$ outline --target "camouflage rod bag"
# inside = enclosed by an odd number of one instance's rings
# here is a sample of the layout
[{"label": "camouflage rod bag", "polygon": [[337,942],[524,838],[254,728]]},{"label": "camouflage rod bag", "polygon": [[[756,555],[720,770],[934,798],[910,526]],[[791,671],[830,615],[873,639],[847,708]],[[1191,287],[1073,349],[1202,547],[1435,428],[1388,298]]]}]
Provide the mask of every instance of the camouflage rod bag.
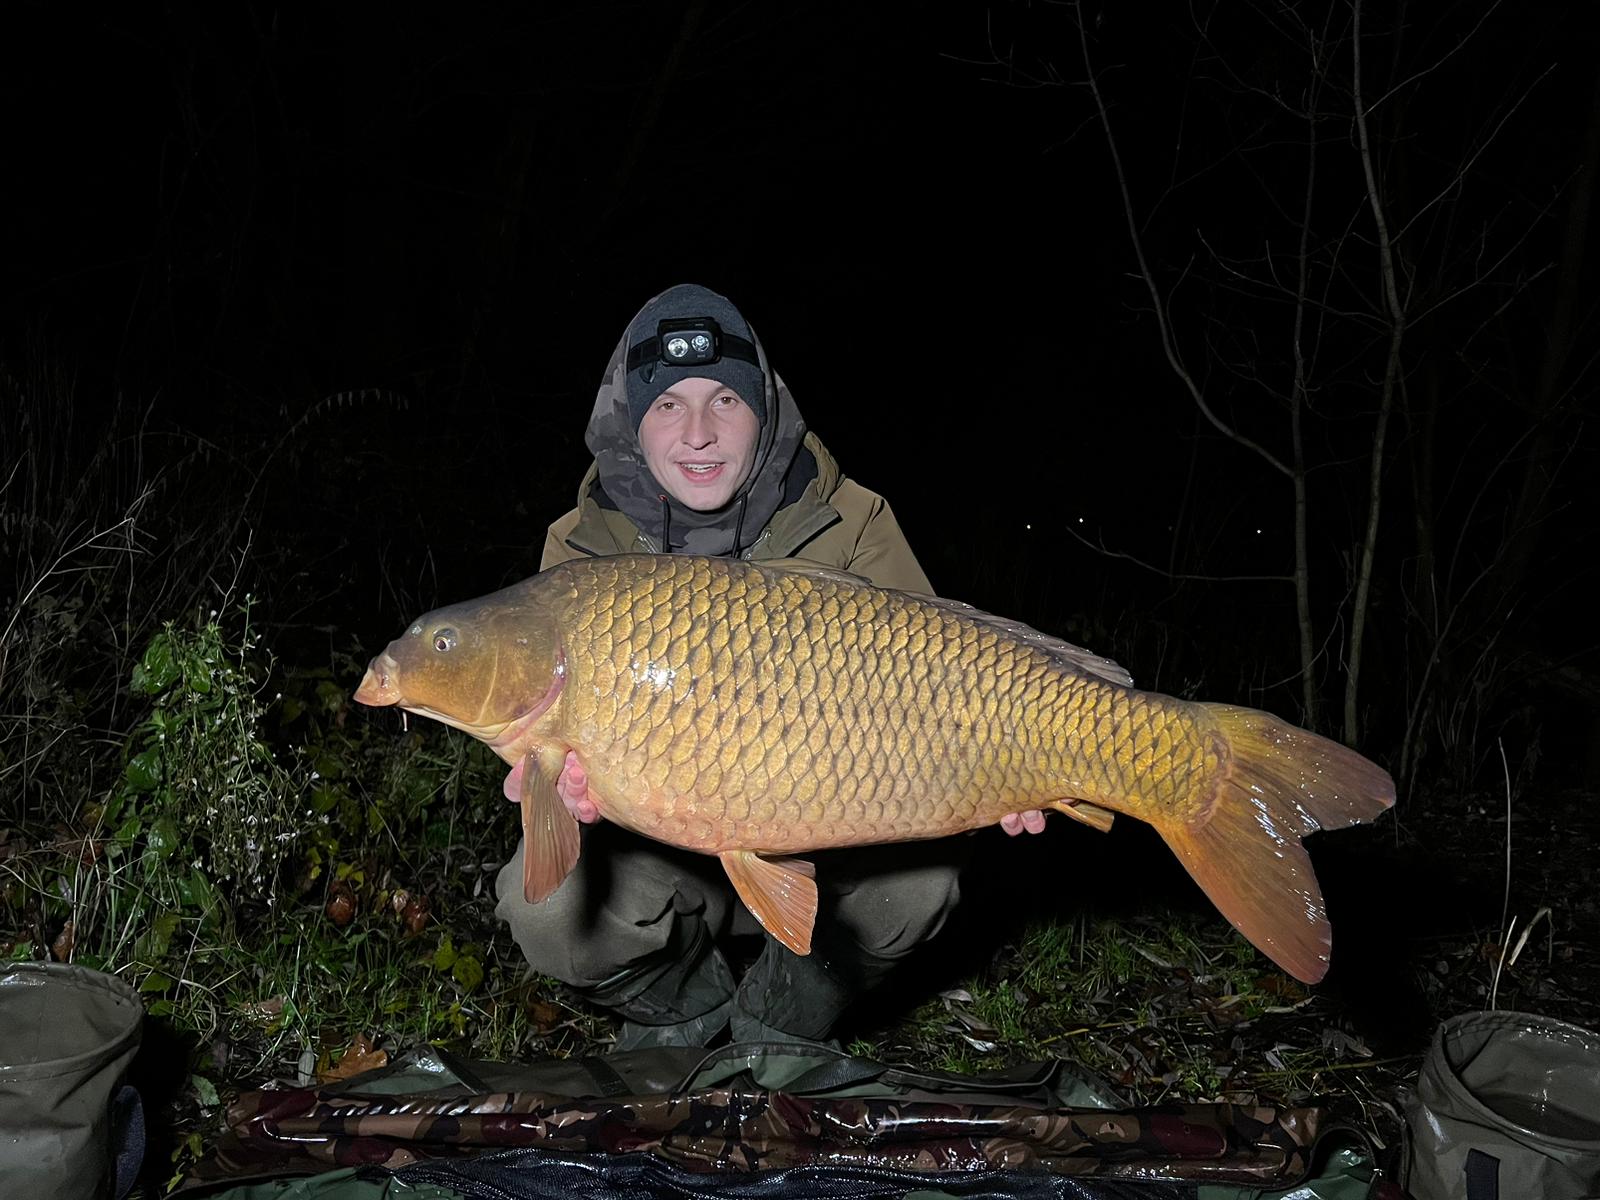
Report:
[{"label": "camouflage rod bag", "polygon": [[[230,1109],[228,1130],[180,1191],[296,1172],[323,1172],[309,1180],[232,1188],[224,1200],[366,1200],[370,1197],[515,1198],[627,1196],[753,1200],[781,1196],[1125,1197],[1131,1199],[1261,1197],[1295,1185],[1298,1200],[1352,1200],[1379,1193],[1365,1145],[1330,1152],[1321,1110],[1214,1105],[1121,1109],[1112,1095],[1051,1062],[973,1077],[905,1071],[808,1044],[739,1044],[714,1051],[655,1049],[523,1066],[462,1061],[439,1050],[413,1055],[389,1067],[325,1088],[247,1093]],[[1319,1165],[1327,1177],[1322,1191],[1308,1181]]]},{"label": "camouflage rod bag", "polygon": [[0,1196],[44,1200],[78,1200],[126,1193],[138,1172],[144,1143],[136,1092],[119,1085],[139,1045],[144,1010],[133,990],[113,976],[67,964],[19,962],[0,965]]},{"label": "camouflage rod bag", "polygon": [[1441,1024],[1420,1070],[1417,1086],[1405,1096],[1407,1149],[1404,1179],[1415,1200],[1510,1200],[1529,1196],[1548,1200],[1584,1200],[1600,1196],[1600,1035],[1581,1027],[1538,1016],[1513,1012],[1481,1012],[1456,1016]]}]

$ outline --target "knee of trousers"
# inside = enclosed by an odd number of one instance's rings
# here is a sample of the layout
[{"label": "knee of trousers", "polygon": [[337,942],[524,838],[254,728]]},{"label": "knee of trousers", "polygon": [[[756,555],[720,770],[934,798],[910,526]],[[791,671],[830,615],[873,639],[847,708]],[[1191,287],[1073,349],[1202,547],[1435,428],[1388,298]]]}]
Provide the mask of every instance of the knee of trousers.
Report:
[{"label": "knee of trousers", "polygon": [[579,988],[592,990],[615,980],[619,974],[661,961],[687,942],[699,943],[698,929],[685,928],[708,920],[706,906],[690,882],[674,876],[669,863],[629,861],[616,879],[604,852],[580,855],[577,866],[550,897],[537,905],[526,902],[522,890],[524,843],[497,875],[497,915],[506,923],[532,969]]},{"label": "knee of trousers", "polygon": [[960,863],[935,858],[892,866],[859,879],[837,897],[834,918],[843,933],[855,942],[861,953],[882,960],[897,960],[937,934],[960,899]]}]

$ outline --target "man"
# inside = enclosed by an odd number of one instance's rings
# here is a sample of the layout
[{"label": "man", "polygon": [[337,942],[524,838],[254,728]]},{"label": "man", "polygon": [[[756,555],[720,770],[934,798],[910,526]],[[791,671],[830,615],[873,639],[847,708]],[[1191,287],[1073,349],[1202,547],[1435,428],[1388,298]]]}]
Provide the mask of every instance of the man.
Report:
[{"label": "man", "polygon": [[[572,876],[543,904],[529,905],[521,893],[523,846],[498,877],[498,909],[531,964],[624,1018],[618,1045],[705,1045],[727,1026],[735,1040],[825,1039],[854,995],[878,982],[913,948],[936,933],[956,902],[964,838],[818,853],[819,911],[811,955],[798,957],[771,938],[742,980],[736,981],[716,939],[745,917],[716,859],[655,843],[599,820],[580,765],[570,753],[557,787],[571,812],[585,824],[583,852]],[[540,569],[585,555],[683,553],[763,559],[801,557],[863,576],[879,586],[918,592],[933,591],[884,499],[846,477],[806,423],[746,320],[725,297],[697,285],[679,285],[654,298],[635,316],[613,354],[594,406],[585,440],[596,459],[580,485],[577,507],[550,526]],[[1006,817],[1007,832],[1043,828],[1041,814]]]}]

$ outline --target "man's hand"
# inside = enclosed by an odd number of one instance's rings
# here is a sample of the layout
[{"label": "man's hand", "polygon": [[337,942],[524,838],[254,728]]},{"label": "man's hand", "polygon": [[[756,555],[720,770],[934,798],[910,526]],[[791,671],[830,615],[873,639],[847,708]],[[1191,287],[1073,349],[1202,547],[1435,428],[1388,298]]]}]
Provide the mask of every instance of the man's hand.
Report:
[{"label": "man's hand", "polygon": [[557,791],[570,814],[581,823],[595,823],[601,819],[598,808],[588,793],[586,773],[575,752],[568,750],[557,782]]},{"label": "man's hand", "polygon": [[1010,813],[1003,816],[998,824],[1010,836],[1014,837],[1025,831],[1031,834],[1042,833],[1046,824],[1046,815],[1040,810],[1030,810],[1020,813]]}]

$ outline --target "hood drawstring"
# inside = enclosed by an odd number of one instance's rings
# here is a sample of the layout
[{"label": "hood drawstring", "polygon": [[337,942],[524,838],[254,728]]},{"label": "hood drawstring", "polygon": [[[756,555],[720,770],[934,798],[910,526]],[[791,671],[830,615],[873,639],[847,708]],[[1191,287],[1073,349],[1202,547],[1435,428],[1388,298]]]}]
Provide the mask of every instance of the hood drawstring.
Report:
[{"label": "hood drawstring", "polygon": [[[670,538],[671,520],[670,504],[666,494],[662,493],[657,495],[662,507],[662,530],[661,553],[671,554]],[[734,528],[731,556],[736,559],[740,557],[742,528],[748,501],[748,494],[741,496]]]},{"label": "hood drawstring", "polygon": [[731,557],[737,560],[740,556],[742,526],[748,501],[748,492],[745,492],[741,497],[733,534]]}]

